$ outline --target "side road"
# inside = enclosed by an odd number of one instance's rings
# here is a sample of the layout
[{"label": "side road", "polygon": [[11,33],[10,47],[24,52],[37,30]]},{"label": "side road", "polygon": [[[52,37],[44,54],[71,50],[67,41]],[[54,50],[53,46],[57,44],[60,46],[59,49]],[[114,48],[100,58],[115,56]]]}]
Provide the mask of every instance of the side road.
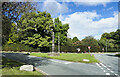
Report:
[{"label": "side road", "polygon": [[[60,60],[51,59],[38,57],[26,55],[24,55],[21,53],[3,53],[2,55],[10,59],[11,59],[22,62],[27,64],[31,64],[35,66],[36,68],[41,70],[45,73],[47,73],[47,75],[115,75],[115,74],[109,71],[110,70],[106,71],[103,70],[98,66],[98,63],[91,64],[79,63],[66,61]],[[102,66],[102,64],[99,64],[100,65]]]}]

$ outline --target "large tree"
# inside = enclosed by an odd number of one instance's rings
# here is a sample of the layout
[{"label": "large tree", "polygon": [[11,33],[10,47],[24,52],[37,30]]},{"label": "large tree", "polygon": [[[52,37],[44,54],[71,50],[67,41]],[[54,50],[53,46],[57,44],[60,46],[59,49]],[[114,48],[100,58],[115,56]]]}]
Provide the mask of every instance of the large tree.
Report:
[{"label": "large tree", "polygon": [[35,9],[34,5],[33,7],[34,3],[26,2],[9,2],[10,1],[8,0],[8,2],[3,2],[2,3],[2,44],[5,44],[9,39],[9,35],[11,32],[12,24],[10,24],[14,22],[15,23],[19,20],[21,15],[25,12],[29,12],[35,10]]},{"label": "large tree", "polygon": [[54,26],[55,38],[55,42],[57,46],[60,41],[60,45],[65,45],[65,44],[67,40],[67,35],[69,27],[69,24],[62,24],[62,23],[59,19],[58,17],[54,19]]},{"label": "large tree", "polygon": [[99,40],[105,40],[105,41],[107,44],[109,48],[119,48],[120,46],[120,29],[118,29],[114,32],[107,33],[103,33],[101,39]]},{"label": "large tree", "polygon": [[74,44],[76,41],[78,41],[80,40],[76,37],[75,36],[72,40]]},{"label": "large tree", "polygon": [[39,12],[39,10],[36,14],[36,12],[24,13],[19,21],[18,25],[19,33],[19,38],[21,42],[22,43],[27,44],[35,48],[40,47],[45,47],[50,45],[51,41],[51,31],[50,27],[53,26],[53,21],[50,14],[45,12]]},{"label": "large tree", "polygon": [[92,51],[99,51],[99,46],[97,41],[94,37],[90,36],[88,36],[83,39],[82,40],[82,45],[86,46],[86,50],[88,46],[90,46]]}]

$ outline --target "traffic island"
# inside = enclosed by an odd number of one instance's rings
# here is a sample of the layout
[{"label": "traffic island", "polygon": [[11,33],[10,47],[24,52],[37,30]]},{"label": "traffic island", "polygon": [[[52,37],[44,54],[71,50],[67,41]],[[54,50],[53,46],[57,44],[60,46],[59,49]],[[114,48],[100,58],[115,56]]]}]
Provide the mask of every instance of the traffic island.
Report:
[{"label": "traffic island", "polygon": [[60,54],[55,52],[52,52],[48,53],[48,56],[60,56]]}]

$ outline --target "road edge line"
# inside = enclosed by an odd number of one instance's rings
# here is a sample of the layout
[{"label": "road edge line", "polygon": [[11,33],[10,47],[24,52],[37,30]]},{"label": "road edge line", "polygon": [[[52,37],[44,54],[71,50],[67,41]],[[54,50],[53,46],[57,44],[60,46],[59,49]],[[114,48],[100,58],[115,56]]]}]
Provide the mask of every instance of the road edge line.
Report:
[{"label": "road edge line", "polygon": [[36,67],[34,67],[36,71],[40,72],[44,75],[50,75],[45,72],[41,70]]}]

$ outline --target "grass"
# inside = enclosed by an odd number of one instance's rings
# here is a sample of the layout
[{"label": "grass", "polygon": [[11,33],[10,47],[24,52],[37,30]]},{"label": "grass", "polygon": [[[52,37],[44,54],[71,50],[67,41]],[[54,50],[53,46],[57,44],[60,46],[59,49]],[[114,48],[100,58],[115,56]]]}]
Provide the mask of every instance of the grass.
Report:
[{"label": "grass", "polygon": [[116,54],[115,56],[120,57],[120,54]]},{"label": "grass", "polygon": [[[33,72],[29,71],[23,71],[19,70],[20,66],[24,64],[19,62],[18,62],[8,59],[4,57],[2,59],[2,75],[39,75],[43,76],[42,75],[40,72],[36,71],[31,71]],[[28,76],[28,77],[29,77],[30,76]]]},{"label": "grass", "polygon": [[[50,58],[55,59],[63,60],[75,62],[88,63],[96,63],[100,62],[96,59],[95,59],[94,55],[90,56],[90,54],[78,54],[70,53],[72,54],[66,53],[60,53],[60,56],[48,56],[48,53],[32,53],[29,55],[40,57]],[[83,61],[83,59],[88,59],[91,61],[87,62]]]}]

